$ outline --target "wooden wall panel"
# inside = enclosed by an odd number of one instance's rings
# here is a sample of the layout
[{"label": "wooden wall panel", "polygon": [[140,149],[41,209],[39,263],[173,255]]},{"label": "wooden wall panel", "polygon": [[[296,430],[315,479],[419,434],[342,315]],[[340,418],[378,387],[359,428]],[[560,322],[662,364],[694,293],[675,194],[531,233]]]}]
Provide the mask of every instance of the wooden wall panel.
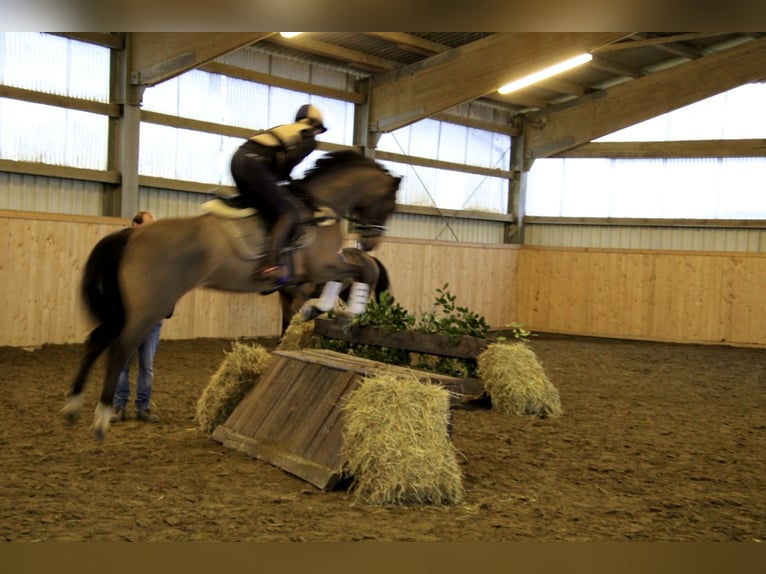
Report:
[{"label": "wooden wall panel", "polygon": [[[448,282],[450,292],[458,297],[456,303],[484,316],[490,325],[497,329],[517,320],[533,331],[664,341],[766,346],[766,254],[746,253],[660,251],[493,245],[387,238],[376,251],[391,275],[392,293],[405,308],[419,315],[431,309],[438,288]],[[0,211],[0,345],[35,346],[47,343],[82,343],[90,327],[78,295],[82,266],[94,244],[106,234],[127,224],[123,219]],[[240,294],[198,289],[180,299],[173,317],[165,323],[162,336],[167,339],[224,338],[273,336],[279,333],[281,315],[277,295]]]},{"label": "wooden wall panel", "polygon": [[720,343],[751,346],[766,346],[766,294],[763,289],[766,279],[766,254],[741,254],[714,252],[687,252],[550,248],[525,247],[519,252],[516,308],[521,322],[534,331],[649,340],[700,343]]},{"label": "wooden wall panel", "polygon": [[400,304],[418,316],[431,310],[438,289],[448,282],[448,291],[456,296],[456,305],[463,306],[483,316],[492,327],[500,328],[516,319],[516,268],[520,246],[475,244],[462,244],[451,242],[393,238],[386,238],[374,253],[388,269],[391,282],[391,292]]},{"label": "wooden wall panel", "polygon": [[[102,236],[125,226],[127,222],[118,218],[90,217],[7,211],[0,212],[0,345],[35,346],[47,343],[78,343],[83,341],[92,325],[80,301],[79,286],[84,263],[91,249]],[[219,337],[228,338],[278,335],[280,327],[281,313],[276,295],[227,293],[201,289],[188,294],[179,301],[174,316],[165,323],[161,336],[166,339],[185,339],[203,337]]]},{"label": "wooden wall panel", "polygon": [[729,335],[732,341],[745,343],[750,342],[757,343],[766,346],[766,257],[736,256],[729,257],[726,272],[722,279],[723,287],[722,304],[726,312],[723,318],[726,322]]}]

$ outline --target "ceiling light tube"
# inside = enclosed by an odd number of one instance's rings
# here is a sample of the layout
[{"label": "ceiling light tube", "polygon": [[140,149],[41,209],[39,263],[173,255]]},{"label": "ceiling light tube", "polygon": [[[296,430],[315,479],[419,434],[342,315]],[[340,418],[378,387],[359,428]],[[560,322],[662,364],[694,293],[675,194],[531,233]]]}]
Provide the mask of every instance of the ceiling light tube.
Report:
[{"label": "ceiling light tube", "polygon": [[291,38],[296,36],[302,33],[303,32],[280,32],[280,35],[285,38]]},{"label": "ceiling light tube", "polygon": [[498,93],[505,94],[518,90],[546,79],[583,64],[590,61],[593,56],[589,53],[584,53],[524,77],[504,85],[498,89]]}]

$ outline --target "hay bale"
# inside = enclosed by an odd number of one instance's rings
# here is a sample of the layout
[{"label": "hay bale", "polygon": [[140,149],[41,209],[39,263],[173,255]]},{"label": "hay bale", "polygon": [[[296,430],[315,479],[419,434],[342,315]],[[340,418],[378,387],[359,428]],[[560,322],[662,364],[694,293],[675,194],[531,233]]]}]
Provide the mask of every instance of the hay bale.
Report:
[{"label": "hay bale", "polygon": [[201,431],[209,434],[213,432],[217,426],[225,422],[239,403],[255,384],[271,358],[270,353],[259,344],[247,345],[234,341],[231,352],[224,352],[225,359],[211,378],[209,384],[203,391],[197,404],[195,419]]},{"label": "hay bale", "polygon": [[296,313],[293,317],[280,342],[277,349],[287,351],[298,350],[308,348],[321,348],[321,336],[314,334],[314,321],[303,321],[300,317],[300,313]]},{"label": "hay bale", "polygon": [[343,407],[345,416],[341,454],[348,462],[347,471],[353,478],[350,490],[356,500],[369,504],[393,504],[416,503],[447,504],[460,502],[463,495],[462,478],[455,451],[448,434],[450,396],[447,390],[438,385],[420,382],[415,376],[380,375],[363,379]]},{"label": "hay bale", "polygon": [[522,415],[537,415],[543,418],[560,416],[562,412],[558,391],[548,379],[541,364],[532,349],[523,341],[510,344],[498,343],[490,345],[477,357],[478,373],[484,384],[486,390],[490,395],[493,407],[504,414]]}]

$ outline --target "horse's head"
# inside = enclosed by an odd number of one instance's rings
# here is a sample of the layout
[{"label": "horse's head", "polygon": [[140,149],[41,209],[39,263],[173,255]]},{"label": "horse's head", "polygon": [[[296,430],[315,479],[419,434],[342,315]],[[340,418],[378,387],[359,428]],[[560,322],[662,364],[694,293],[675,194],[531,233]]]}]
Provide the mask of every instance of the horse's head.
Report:
[{"label": "horse's head", "polygon": [[370,251],[376,247],[386,229],[385,224],[389,217],[395,209],[397,192],[402,178],[386,174],[386,179],[382,180],[379,189],[379,193],[369,195],[366,201],[361,201],[350,209],[348,219],[353,223],[353,227],[359,236],[359,246],[366,251]]},{"label": "horse's head", "polygon": [[360,242],[363,249],[370,250],[376,246],[385,229],[385,223],[395,208],[397,192],[402,178],[390,174],[384,167],[373,160],[354,151],[344,150],[328,153],[317,161],[314,167],[306,173],[300,185],[304,192],[311,197],[316,204],[329,206],[353,223],[355,230],[360,234]]}]

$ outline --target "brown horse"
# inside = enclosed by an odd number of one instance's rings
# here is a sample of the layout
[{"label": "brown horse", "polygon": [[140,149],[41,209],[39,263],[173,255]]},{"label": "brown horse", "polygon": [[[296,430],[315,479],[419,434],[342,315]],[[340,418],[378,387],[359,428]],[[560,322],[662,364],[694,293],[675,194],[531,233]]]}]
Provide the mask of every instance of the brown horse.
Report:
[{"label": "brown horse", "polygon": [[[84,355],[62,412],[69,422],[77,420],[82,406],[82,391],[93,363],[106,350],[107,358],[102,390],[92,426],[96,438],[102,440],[108,431],[117,378],[129,355],[143,340],[153,325],[171,313],[176,303],[185,293],[200,287],[236,292],[264,292],[269,287],[259,283],[255,272],[262,261],[265,250],[266,233],[258,215],[237,222],[209,213],[200,216],[159,220],[151,225],[118,231],[101,239],[91,252],[85,266],[81,290],[85,305],[98,323],[86,339]],[[301,179],[293,182],[294,189],[312,208],[324,210],[320,219],[307,212],[303,219],[304,235],[292,254],[291,265],[296,283],[320,284],[330,281],[365,281],[366,270],[358,264],[338,257],[342,242],[339,218],[351,220],[360,233],[360,243],[364,249],[372,249],[380,239],[387,219],[394,209],[400,178],[392,175],[378,163],[355,152],[342,151],[327,154]]]}]

